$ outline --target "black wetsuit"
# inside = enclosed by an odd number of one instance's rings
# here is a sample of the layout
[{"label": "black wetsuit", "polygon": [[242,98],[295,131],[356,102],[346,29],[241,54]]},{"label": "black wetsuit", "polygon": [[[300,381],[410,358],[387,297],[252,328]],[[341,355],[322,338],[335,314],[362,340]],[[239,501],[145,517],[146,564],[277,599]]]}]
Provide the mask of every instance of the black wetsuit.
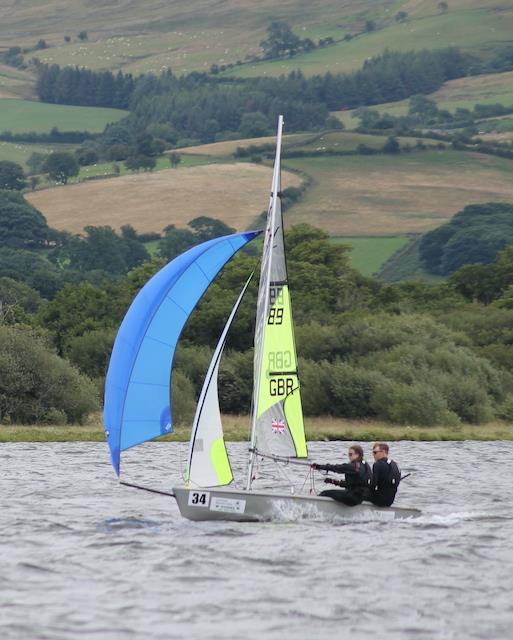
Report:
[{"label": "black wetsuit", "polygon": [[372,471],[373,473],[371,485],[364,498],[377,506],[387,507],[393,505],[401,475],[398,465],[392,460],[384,458],[374,463]]},{"label": "black wetsuit", "polygon": [[316,465],[316,469],[328,471],[345,475],[345,480],[340,482],[340,486],[346,487],[343,489],[323,490],[319,495],[329,497],[341,502],[349,506],[355,506],[359,504],[363,501],[365,492],[368,488],[368,478],[370,475],[370,470],[366,462],[361,462],[357,461],[353,463],[347,463],[336,465],[327,464],[325,465]]}]

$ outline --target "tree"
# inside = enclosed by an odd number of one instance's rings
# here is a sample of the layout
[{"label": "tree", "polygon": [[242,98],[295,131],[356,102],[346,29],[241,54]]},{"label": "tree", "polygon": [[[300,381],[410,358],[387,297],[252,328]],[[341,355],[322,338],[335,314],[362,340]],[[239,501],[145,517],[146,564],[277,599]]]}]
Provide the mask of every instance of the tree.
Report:
[{"label": "tree", "polygon": [[26,163],[30,170],[29,174],[39,174],[43,172],[43,166],[49,154],[45,154],[34,152],[28,158]]},{"label": "tree", "polygon": [[196,244],[198,241],[194,233],[188,229],[178,229],[173,225],[169,225],[164,230],[164,236],[159,243],[159,255],[167,260],[171,260]]},{"label": "tree", "polygon": [[239,132],[243,138],[262,137],[270,134],[270,128],[268,118],[261,112],[243,113],[239,130]]},{"label": "tree", "polygon": [[25,178],[22,167],[14,162],[8,161],[0,161],[0,189],[14,190],[18,191],[23,189],[26,185]]},{"label": "tree", "polygon": [[88,40],[88,32],[83,30],[78,33],[78,37],[81,41],[85,41]]},{"label": "tree", "polygon": [[406,21],[408,17],[408,13],[404,11],[399,11],[395,16],[395,20],[400,23],[404,22]]},{"label": "tree", "polygon": [[261,41],[260,45],[264,51],[264,55],[269,58],[279,57],[286,55],[293,55],[297,50],[301,43],[301,39],[293,33],[289,24],[283,21],[273,21],[267,29],[267,39]]},{"label": "tree", "polygon": [[37,248],[46,245],[49,229],[45,217],[16,192],[6,191],[0,191],[0,245],[4,247],[19,248]]},{"label": "tree", "polygon": [[372,20],[368,19],[365,23],[365,30],[366,32],[370,32],[375,31],[376,27],[376,23]]},{"label": "tree", "polygon": [[449,6],[448,8],[448,3],[445,1],[439,1],[437,7],[440,13],[447,13]]},{"label": "tree", "polygon": [[49,178],[54,181],[66,184],[69,178],[78,175],[80,167],[76,159],[72,154],[64,152],[56,152],[49,155],[46,159],[42,167],[43,171],[48,174]]},{"label": "tree", "polygon": [[172,167],[176,168],[181,161],[181,157],[179,153],[174,152],[169,155],[169,161]]},{"label": "tree", "polygon": [[26,424],[41,422],[82,422],[88,413],[99,410],[97,393],[91,381],[82,375],[66,361],[55,354],[43,342],[36,332],[25,328],[0,326],[0,420]]},{"label": "tree", "polygon": [[149,156],[143,155],[136,155],[128,158],[124,163],[127,169],[138,171],[141,169],[152,171],[156,164],[155,158]]},{"label": "tree", "polygon": [[383,146],[383,153],[394,154],[400,153],[400,144],[395,136],[388,136],[387,140]]},{"label": "tree", "polygon": [[85,226],[85,237],[75,236],[63,248],[60,252],[61,258],[69,260],[70,267],[84,273],[93,270],[101,270],[112,275],[124,274],[130,269],[148,259],[149,255],[143,245],[139,241],[129,237],[119,237],[110,226]]},{"label": "tree", "polygon": [[188,224],[193,230],[198,242],[203,242],[207,240],[225,235],[233,234],[236,230],[234,228],[230,227],[221,221],[207,216],[201,216],[193,219]]}]

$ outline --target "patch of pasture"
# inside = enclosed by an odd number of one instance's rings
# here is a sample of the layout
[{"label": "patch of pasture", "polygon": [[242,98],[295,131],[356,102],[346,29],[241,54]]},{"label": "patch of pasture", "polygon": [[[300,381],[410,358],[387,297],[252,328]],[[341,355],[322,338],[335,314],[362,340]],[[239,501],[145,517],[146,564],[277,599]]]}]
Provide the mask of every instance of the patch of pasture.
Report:
[{"label": "patch of pasture", "polygon": [[468,204],[495,201],[513,201],[513,161],[486,155],[449,150],[429,151],[390,155],[313,157],[286,159],[284,165],[303,172],[313,178],[313,184],[306,192],[304,198],[287,210],[287,217],[295,223],[307,222],[324,229],[334,236],[389,235],[424,232],[440,225]]},{"label": "patch of pasture", "polygon": [[359,237],[338,237],[332,238],[332,242],[341,243],[347,245],[351,248],[350,255],[351,265],[364,275],[370,276],[378,272],[388,259],[411,240],[405,236],[361,236]]},{"label": "patch of pasture", "polygon": [[[28,198],[46,217],[51,227],[78,232],[86,225],[109,225],[118,229],[123,225],[130,224],[139,232],[160,231],[170,223],[182,228],[193,218],[204,215],[219,219],[238,230],[244,230],[250,225],[257,215],[267,208],[272,171],[269,167],[247,163],[225,163],[177,168],[85,182],[41,190],[28,194]],[[284,170],[283,175],[283,187],[301,185],[301,178]]]},{"label": "patch of pasture", "polygon": [[0,101],[0,132],[9,131],[13,133],[21,133],[28,132],[45,133],[56,127],[61,131],[88,131],[92,133],[100,133],[108,123],[115,122],[126,116],[127,112],[122,110],[96,107],[86,107],[50,104],[26,100],[6,99]]},{"label": "patch of pasture", "polygon": [[0,141],[0,160],[5,161],[3,160],[14,162],[22,166],[25,170],[28,168],[26,162],[30,156],[34,153],[48,154],[57,151],[69,151],[73,148],[72,145],[36,144],[12,143]]}]

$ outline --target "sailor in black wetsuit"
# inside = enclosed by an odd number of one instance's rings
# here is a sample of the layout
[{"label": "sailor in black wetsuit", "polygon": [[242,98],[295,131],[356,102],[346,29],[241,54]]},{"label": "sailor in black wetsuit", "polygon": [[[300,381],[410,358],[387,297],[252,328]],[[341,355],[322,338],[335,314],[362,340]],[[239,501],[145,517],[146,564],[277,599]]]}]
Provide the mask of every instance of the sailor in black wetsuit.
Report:
[{"label": "sailor in black wetsuit", "polygon": [[322,491],[319,495],[333,498],[349,506],[354,506],[360,504],[364,498],[365,492],[369,490],[369,486],[372,475],[370,467],[363,459],[363,449],[358,445],[353,445],[349,448],[348,455],[351,461],[348,463],[335,465],[327,464],[323,465],[312,463],[312,468],[318,470],[331,471],[340,474],[344,474],[345,480],[336,481],[330,478],[325,479],[325,483],[334,484],[345,488],[341,489],[335,489]]},{"label": "sailor in black wetsuit", "polygon": [[377,442],[373,445],[372,452],[375,460],[372,471],[372,482],[368,491],[365,495],[365,500],[369,500],[377,506],[383,507],[387,507],[393,504],[399,483],[401,479],[401,472],[397,464],[392,460],[388,458],[389,448],[388,444],[383,442]]}]

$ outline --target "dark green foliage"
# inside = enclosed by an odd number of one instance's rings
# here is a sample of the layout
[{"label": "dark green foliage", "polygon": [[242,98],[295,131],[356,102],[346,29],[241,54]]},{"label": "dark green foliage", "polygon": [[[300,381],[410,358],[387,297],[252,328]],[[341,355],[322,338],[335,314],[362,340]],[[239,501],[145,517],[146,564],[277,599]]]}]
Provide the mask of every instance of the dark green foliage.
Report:
[{"label": "dark green foliage", "polygon": [[0,277],[7,277],[26,284],[40,293],[43,298],[52,298],[58,290],[62,287],[64,280],[61,271],[51,263],[42,255],[38,253],[30,251],[5,247],[0,247]]},{"label": "dark green foliage", "polygon": [[48,154],[44,154],[35,152],[30,155],[27,161],[27,164],[30,170],[30,174],[38,174],[43,172],[43,166],[46,160]]},{"label": "dark green foliage", "polygon": [[24,189],[26,185],[25,178],[22,167],[14,162],[6,161],[0,161],[0,190],[4,189],[7,190],[14,190],[18,191]]},{"label": "dark green foliage", "polygon": [[134,170],[138,171],[138,170],[142,169],[151,171],[156,165],[156,161],[155,158],[145,155],[134,155],[136,156],[131,156],[125,161],[125,165],[127,169]]},{"label": "dark green foliage", "polygon": [[27,424],[43,421],[50,415],[54,415],[57,410],[69,422],[81,422],[88,413],[99,408],[95,388],[91,381],[77,372],[70,364],[53,353],[34,332],[20,328],[0,326],[0,421]]},{"label": "dark green foliage", "polygon": [[79,165],[84,166],[92,165],[98,162],[99,158],[97,151],[91,147],[80,147],[75,151],[75,155]]},{"label": "dark green foliage", "polygon": [[69,178],[78,175],[79,171],[79,164],[72,154],[64,152],[56,152],[47,156],[42,167],[43,172],[47,173],[50,179],[61,183],[66,184]]},{"label": "dark green foliage", "polygon": [[194,388],[190,380],[180,371],[175,371],[172,376],[171,384],[172,388],[171,394],[173,399],[173,414],[172,418],[174,424],[183,425],[190,425],[193,419],[196,407],[194,392]]},{"label": "dark green foliage", "polygon": [[2,312],[5,313],[7,307],[11,307],[16,306],[28,313],[36,313],[42,303],[42,299],[38,292],[27,285],[12,278],[4,276],[0,278],[0,300],[2,308]]},{"label": "dark green foliage", "polygon": [[265,57],[272,58],[294,55],[300,48],[302,43],[300,38],[292,32],[290,25],[283,21],[273,21],[267,29],[267,38],[259,43],[264,52]]},{"label": "dark green foliage", "polygon": [[45,246],[49,233],[49,229],[44,216],[24,199],[22,195],[14,191],[0,191],[0,247],[20,248],[29,249]]},{"label": "dark green foliage", "polygon": [[234,228],[230,227],[221,221],[207,216],[199,216],[190,221],[188,225],[193,231],[197,239],[197,243],[202,242],[218,237],[235,233],[236,231]]},{"label": "dark green foliage", "polygon": [[38,77],[36,89],[41,100],[46,102],[92,106],[127,108],[134,86],[134,78],[129,74],[124,74],[120,72],[116,75],[109,71],[104,71],[96,73],[84,68],[74,67],[60,67],[56,65],[49,65],[38,63],[37,68]]},{"label": "dark green foliage", "polygon": [[114,230],[108,226],[100,227],[88,226],[84,228],[85,236],[74,236],[55,254],[58,259],[68,261],[70,268],[82,272],[94,270],[101,270],[112,275],[124,274],[132,268],[149,259],[149,255],[143,244],[136,238],[125,235],[118,236]]},{"label": "dark green foliage", "polygon": [[242,115],[241,122],[239,128],[239,132],[242,138],[262,137],[271,134],[272,128],[268,119],[262,112],[255,112],[253,113],[246,113]]},{"label": "dark green foliage", "polygon": [[420,255],[426,267],[430,272],[443,275],[449,275],[465,264],[487,264],[493,261],[498,251],[509,244],[513,244],[513,205],[508,203],[489,203],[477,205],[470,205],[454,216],[450,222],[426,234],[422,239],[420,245]]},{"label": "dark green foliage", "polygon": [[178,229],[173,225],[168,225],[164,230],[164,236],[159,243],[159,255],[169,261],[173,259],[188,249],[194,246],[198,243],[194,233],[189,229]]},{"label": "dark green foliage", "polygon": [[400,153],[401,150],[400,145],[396,137],[392,136],[388,136],[387,140],[383,146],[383,153],[394,154]]},{"label": "dark green foliage", "polygon": [[116,332],[114,328],[103,328],[94,330],[87,331],[81,335],[70,338],[67,342],[65,350],[65,355],[81,372],[94,379],[103,378],[106,376],[110,355]]}]

